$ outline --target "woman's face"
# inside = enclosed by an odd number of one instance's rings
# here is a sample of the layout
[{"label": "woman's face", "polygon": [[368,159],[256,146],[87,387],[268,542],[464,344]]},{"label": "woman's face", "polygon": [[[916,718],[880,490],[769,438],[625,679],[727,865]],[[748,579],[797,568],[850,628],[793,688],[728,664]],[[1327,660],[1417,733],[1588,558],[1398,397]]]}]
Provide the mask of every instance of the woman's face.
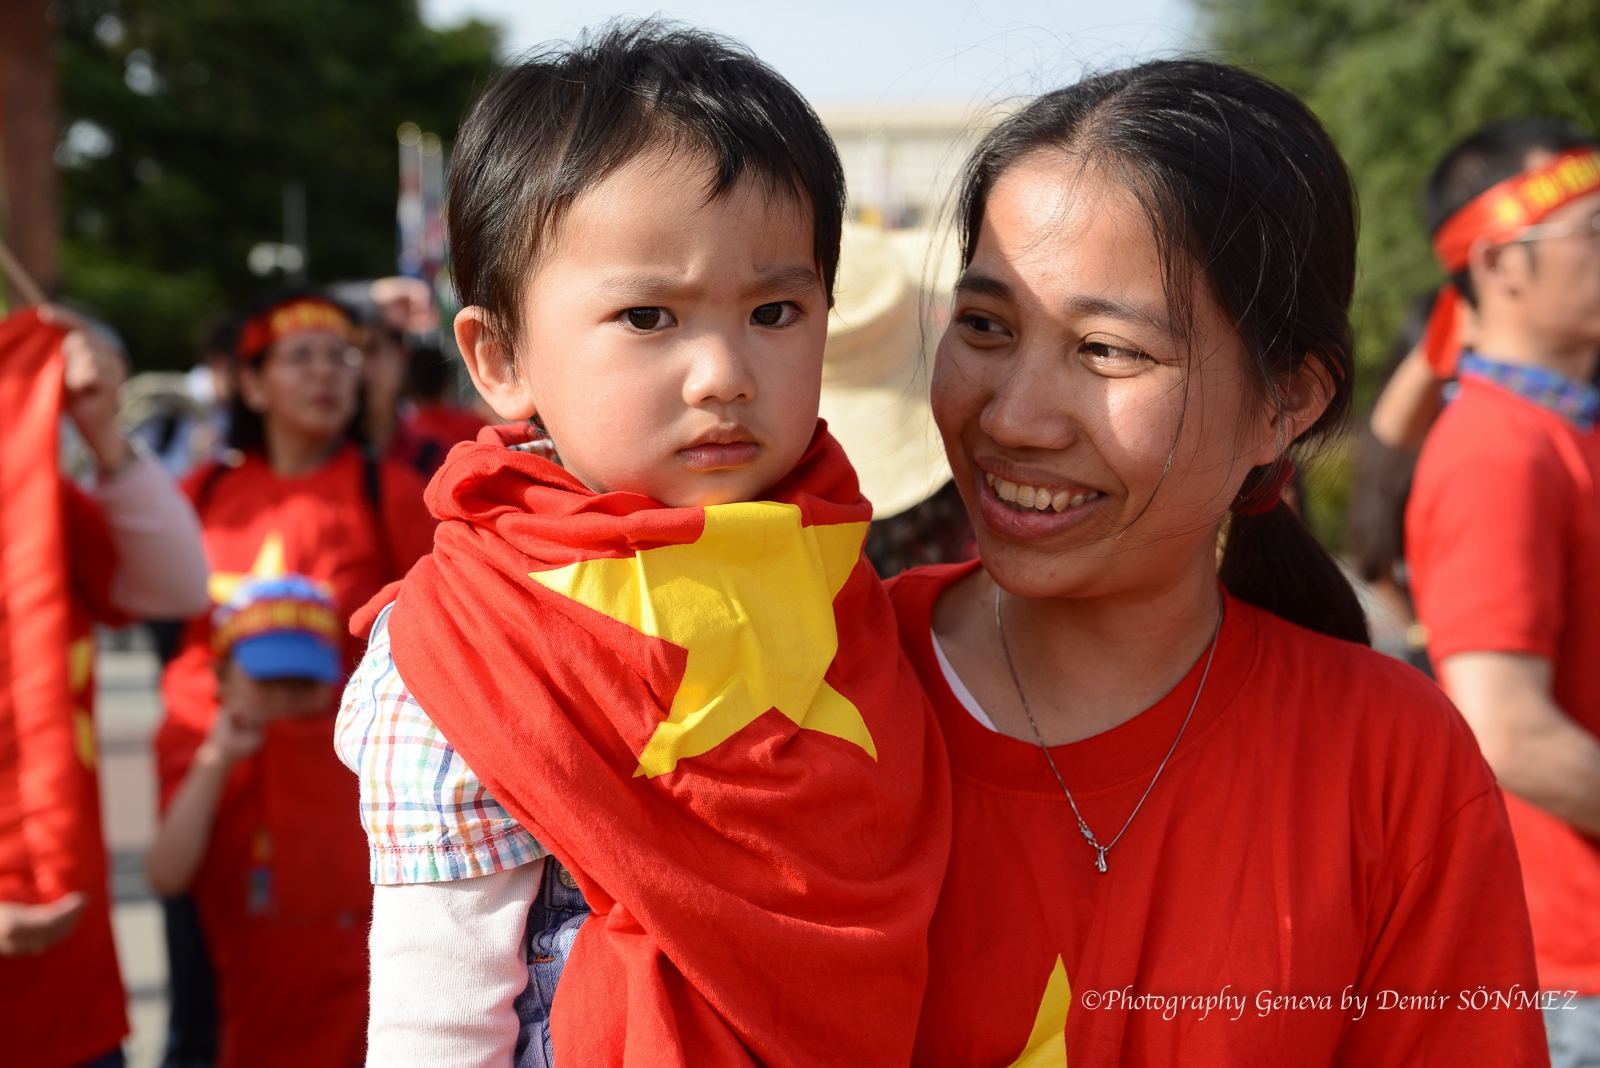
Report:
[{"label": "woman's face", "polygon": [[1216,531],[1248,470],[1279,454],[1277,423],[1249,373],[1247,352],[1202,284],[1194,290],[1193,337],[1187,344],[1172,323],[1154,234],[1134,198],[1119,182],[1075,161],[1041,155],[1021,159],[993,186],[971,263],[957,285],[951,322],[938,349],[931,399],[960,491],[973,515],[985,568],[1005,589],[1023,596],[1099,597],[1147,593],[1214,572]]},{"label": "woman's face", "polygon": [[276,340],[257,363],[241,365],[238,376],[240,389],[247,406],[261,414],[270,434],[286,433],[308,439],[325,438],[330,441],[343,434],[355,414],[362,370],[362,353],[345,338],[330,331],[299,331]]}]

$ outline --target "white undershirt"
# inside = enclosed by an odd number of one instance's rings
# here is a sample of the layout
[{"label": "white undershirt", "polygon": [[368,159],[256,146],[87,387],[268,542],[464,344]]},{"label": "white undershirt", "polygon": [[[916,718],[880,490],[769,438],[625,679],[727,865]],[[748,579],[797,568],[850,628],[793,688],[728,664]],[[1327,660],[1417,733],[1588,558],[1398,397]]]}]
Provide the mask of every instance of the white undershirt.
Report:
[{"label": "white undershirt", "polygon": [[973,696],[968,688],[958,675],[945,654],[938,638],[930,629],[930,635],[939,667],[947,684],[959,702],[981,726],[993,732],[998,732],[992,721]]}]

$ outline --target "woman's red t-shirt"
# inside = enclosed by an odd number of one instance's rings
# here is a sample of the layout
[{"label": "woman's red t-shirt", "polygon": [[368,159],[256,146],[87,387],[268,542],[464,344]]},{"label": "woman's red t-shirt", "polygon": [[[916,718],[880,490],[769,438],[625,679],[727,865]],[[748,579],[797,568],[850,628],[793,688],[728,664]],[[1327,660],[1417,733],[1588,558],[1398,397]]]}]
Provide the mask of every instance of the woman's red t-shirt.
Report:
[{"label": "woman's red t-shirt", "polygon": [[[977,564],[913,570],[889,584],[905,646],[947,733],[953,775],[954,836],[950,866],[930,935],[930,976],[914,1063],[918,1068],[1121,1064],[1203,1066],[1543,1065],[1547,1057],[1528,922],[1515,851],[1498,789],[1465,723],[1439,691],[1415,670],[1360,646],[1316,635],[1229,596],[1210,676],[1180,745],[1101,874],[1039,747],[987,730],[956,699],[936,660],[929,622],[938,593]],[[1173,742],[1200,682],[1200,663],[1172,691],[1144,713],[1105,733],[1051,750],[1087,821],[1104,842],[1117,833]]]},{"label": "woman's red t-shirt", "polygon": [[[371,904],[365,841],[358,814],[358,785],[333,751],[333,708],[328,715],[273,724],[261,752],[235,766],[221,802],[206,856],[193,887],[217,975],[221,1068],[249,1068],[291,1064],[305,1068],[348,1068],[364,1061],[367,1006],[367,936]],[[378,463],[378,501],[368,486],[366,461],[349,445],[313,475],[280,478],[256,455],[232,470],[201,469],[184,483],[199,515],[215,593],[233,576],[279,570],[329,582],[344,619],[431,549],[434,521],[424,508],[421,480],[397,462]],[[208,616],[191,621],[162,681],[167,714],[155,741],[163,807],[170,801],[215,718],[215,656]],[[346,644],[347,670],[359,658],[363,644],[352,637]]]}]

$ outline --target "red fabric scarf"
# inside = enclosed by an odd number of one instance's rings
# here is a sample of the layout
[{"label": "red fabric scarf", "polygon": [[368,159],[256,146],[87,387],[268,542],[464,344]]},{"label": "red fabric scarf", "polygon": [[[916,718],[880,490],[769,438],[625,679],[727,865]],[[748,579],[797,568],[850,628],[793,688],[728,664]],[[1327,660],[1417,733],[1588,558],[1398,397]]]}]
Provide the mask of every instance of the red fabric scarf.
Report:
[{"label": "red fabric scarf", "polygon": [[[897,641],[891,604],[858,547],[871,513],[842,450],[821,425],[806,456],[768,498],[791,507],[668,508],[638,494],[594,494],[554,463],[504,447],[526,438],[520,429],[488,428],[475,444],[457,445],[429,488],[428,505],[441,520],[434,553],[357,617],[361,628],[394,596],[390,628],[396,666],[417,699],[498,800],[573,872],[592,908],[563,973],[552,1021],[556,1060],[564,1065],[904,1066],[909,1060],[926,972],[926,931],[946,867],[950,827],[948,769],[930,707]],[[712,649],[666,641],[551,587],[567,564],[609,560],[593,569],[617,579],[634,566],[645,589],[629,588],[659,634],[683,623],[679,593],[734,590],[729,601],[698,605],[700,622],[732,606],[734,622]],[[771,674],[785,698],[719,732],[680,744],[675,767],[644,770],[681,687],[692,696],[709,671],[716,707],[761,706]],[[837,652],[804,626],[823,568],[796,567],[779,549],[802,544],[833,546],[835,596],[823,628],[837,630]],[[721,675],[705,666],[750,656],[794,671]],[[726,515],[765,517],[727,542]],[[795,686],[816,701],[796,709]],[[712,544],[734,546],[720,557],[703,553]],[[669,564],[694,573],[668,582]]]},{"label": "red fabric scarf", "polygon": [[92,798],[86,789],[74,737],[68,656],[71,605],[57,459],[62,373],[60,343],[65,331],[43,324],[30,309],[0,322],[0,427],[5,431],[0,456],[0,901],[49,902],[72,890],[90,890],[89,872],[96,869],[87,845],[98,833]]}]

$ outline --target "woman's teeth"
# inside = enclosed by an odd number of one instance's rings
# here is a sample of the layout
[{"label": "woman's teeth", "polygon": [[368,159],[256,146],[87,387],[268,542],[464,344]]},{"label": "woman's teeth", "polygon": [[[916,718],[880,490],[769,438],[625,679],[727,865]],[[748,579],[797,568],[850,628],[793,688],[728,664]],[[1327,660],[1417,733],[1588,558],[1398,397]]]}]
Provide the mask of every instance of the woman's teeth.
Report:
[{"label": "woman's teeth", "polygon": [[1100,498],[1102,494],[1098,491],[1074,494],[1064,491],[1053,494],[1045,488],[1012,483],[986,472],[986,478],[989,485],[1001,499],[1019,508],[1040,511],[1052,510],[1059,512]]}]

